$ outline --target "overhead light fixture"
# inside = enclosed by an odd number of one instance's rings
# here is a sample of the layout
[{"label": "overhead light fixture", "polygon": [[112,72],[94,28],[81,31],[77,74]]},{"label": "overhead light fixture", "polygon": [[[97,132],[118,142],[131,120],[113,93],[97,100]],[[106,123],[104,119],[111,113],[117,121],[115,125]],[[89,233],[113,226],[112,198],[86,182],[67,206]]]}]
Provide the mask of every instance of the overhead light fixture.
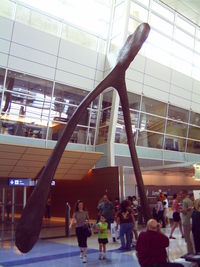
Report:
[{"label": "overhead light fixture", "polygon": [[200,181],[200,163],[195,163],[197,164],[193,164],[194,170],[194,174],[193,178],[197,181]]}]

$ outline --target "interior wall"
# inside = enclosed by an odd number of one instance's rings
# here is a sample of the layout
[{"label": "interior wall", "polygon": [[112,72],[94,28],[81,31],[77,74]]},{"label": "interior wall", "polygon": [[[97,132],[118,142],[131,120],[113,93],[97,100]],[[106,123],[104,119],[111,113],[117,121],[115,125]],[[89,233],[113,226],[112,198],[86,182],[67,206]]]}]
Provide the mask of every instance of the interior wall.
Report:
[{"label": "interior wall", "polygon": [[113,201],[117,197],[119,197],[119,188],[118,167],[108,167],[102,168],[94,169],[89,173],[80,181],[66,180],[56,180],[56,186],[51,188],[51,215],[57,217],[65,217],[65,212],[66,202],[69,202],[71,209],[71,215],[72,215],[76,201],[80,199],[84,202],[89,214],[90,219],[97,219],[97,206],[99,201],[105,193],[108,194],[109,199]]}]

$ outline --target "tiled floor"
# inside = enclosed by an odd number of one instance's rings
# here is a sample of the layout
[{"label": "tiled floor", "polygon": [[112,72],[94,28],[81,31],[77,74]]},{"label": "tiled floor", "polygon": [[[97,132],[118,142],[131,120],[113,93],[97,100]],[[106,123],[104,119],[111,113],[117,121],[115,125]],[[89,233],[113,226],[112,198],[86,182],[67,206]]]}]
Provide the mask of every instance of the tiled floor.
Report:
[{"label": "tiled floor", "polygon": [[[79,256],[79,250],[77,246],[77,242],[75,236],[65,238],[65,231],[63,223],[52,223],[45,222],[39,240],[31,251],[26,254],[21,253],[16,247],[13,240],[14,238],[14,228],[9,225],[1,225],[0,229],[1,233],[0,250],[0,266],[11,266],[46,267],[46,266],[50,267],[57,266],[75,267],[84,265],[87,266],[102,266],[115,267],[113,266],[139,267],[136,255],[134,250],[127,252],[122,252],[118,249],[120,246],[120,242],[113,243],[111,238],[109,238],[109,243],[107,246],[107,259],[102,261],[98,260],[98,248],[97,235],[94,235],[88,239],[88,250],[87,263],[83,264]],[[175,231],[176,240],[170,240],[170,247],[168,253],[171,260],[178,258],[186,253],[186,247],[184,239],[181,238],[181,237],[177,228]],[[165,228],[165,234],[169,235],[170,228]]]}]

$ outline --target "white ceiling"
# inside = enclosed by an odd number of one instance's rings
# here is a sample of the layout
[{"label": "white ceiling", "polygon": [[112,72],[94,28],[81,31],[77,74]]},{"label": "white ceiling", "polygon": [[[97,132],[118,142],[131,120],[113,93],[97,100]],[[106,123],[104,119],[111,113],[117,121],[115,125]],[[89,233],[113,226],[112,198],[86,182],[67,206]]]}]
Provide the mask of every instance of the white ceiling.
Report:
[{"label": "white ceiling", "polygon": [[161,0],[159,1],[167,5],[175,10],[199,26],[200,26],[200,0]]}]

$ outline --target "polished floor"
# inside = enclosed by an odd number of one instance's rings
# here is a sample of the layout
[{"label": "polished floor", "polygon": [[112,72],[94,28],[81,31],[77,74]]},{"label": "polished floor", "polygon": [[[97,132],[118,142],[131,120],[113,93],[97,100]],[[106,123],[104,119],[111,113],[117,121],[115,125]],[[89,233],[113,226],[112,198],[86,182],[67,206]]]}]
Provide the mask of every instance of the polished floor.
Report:
[{"label": "polished floor", "polygon": [[[79,256],[79,250],[77,246],[77,242],[73,232],[71,237],[65,237],[65,233],[64,222],[52,221],[44,221],[40,236],[40,238],[32,250],[26,254],[21,253],[16,247],[14,243],[14,226],[11,224],[2,224],[0,227],[1,238],[0,243],[0,266],[44,267],[48,266],[49,267],[58,266],[75,267],[84,265],[87,266],[102,266],[115,267],[113,266],[139,267],[139,266],[134,248],[133,250],[126,252],[119,251],[120,243],[119,239],[116,243],[111,242],[113,238],[109,237],[109,242],[107,246],[107,260],[98,260],[98,247],[97,236],[95,234],[88,239],[88,248],[87,263],[83,264]],[[184,239],[181,236],[178,229],[176,229],[174,234],[176,239],[170,241],[170,246],[168,252],[170,260],[173,261],[186,253],[186,247]],[[170,228],[165,228],[164,232],[169,235]]]}]

